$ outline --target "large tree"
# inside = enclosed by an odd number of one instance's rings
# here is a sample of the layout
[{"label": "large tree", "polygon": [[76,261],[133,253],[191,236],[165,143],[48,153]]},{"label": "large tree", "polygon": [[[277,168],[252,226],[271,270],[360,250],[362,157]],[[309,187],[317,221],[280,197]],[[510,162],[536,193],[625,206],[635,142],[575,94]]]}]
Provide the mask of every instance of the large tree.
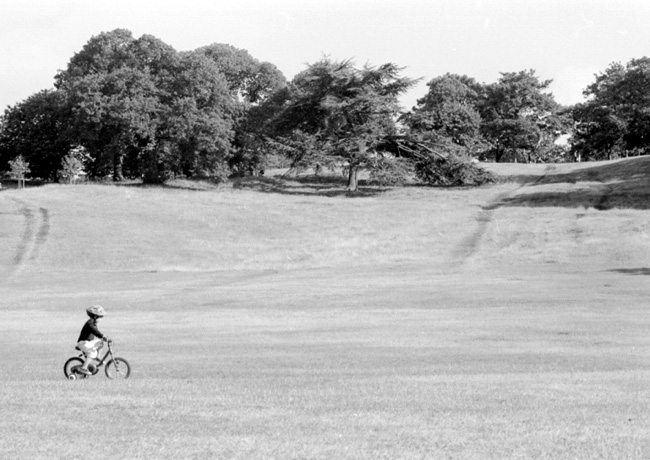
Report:
[{"label": "large tree", "polygon": [[414,85],[415,81],[400,75],[402,69],[391,63],[375,67],[367,65],[357,69],[351,60],[339,61],[324,58],[305,69],[293,79],[290,92],[285,93],[287,99],[274,123],[275,132],[283,134],[279,138],[293,155],[294,162],[299,162],[304,165],[344,165],[348,170],[348,189],[354,191],[358,185],[358,171],[366,167],[371,173],[393,171],[397,174],[403,170],[401,159],[380,153],[376,150],[386,137],[397,132],[395,120],[400,115],[399,96]]},{"label": "large tree", "polygon": [[500,78],[495,84],[482,84],[465,75],[446,74],[431,80],[428,84],[428,91],[404,118],[412,133],[436,145],[439,150],[462,155],[492,159],[496,161],[544,161],[555,160],[555,140],[569,128],[569,119],[547,90],[551,81],[540,81],[533,70],[514,73],[502,73]]},{"label": "large tree", "polygon": [[261,62],[250,55],[246,50],[240,49],[228,44],[215,43],[198,49],[193,52],[205,56],[215,63],[228,82],[228,87],[232,94],[242,101],[249,103],[258,103],[264,100],[279,88],[286,84],[286,79],[276,66],[268,62]]},{"label": "large tree", "polygon": [[175,153],[176,163],[173,169],[189,176],[210,177],[218,177],[222,178],[226,175],[227,162],[232,150],[236,125],[240,112],[237,102],[230,96],[227,82],[217,65],[209,59],[199,54],[188,53],[181,56],[180,65],[171,90],[173,97],[165,105],[164,120],[159,136],[163,144],[169,145]]},{"label": "large tree", "polygon": [[422,139],[435,144],[444,150],[451,151],[459,151],[475,157],[486,146],[480,131],[482,120],[477,108],[483,93],[483,86],[470,77],[463,75],[446,74],[431,80],[427,85],[428,90],[424,97],[418,99],[416,106],[403,117],[404,122],[408,125],[413,135],[420,135]]},{"label": "large tree", "polygon": [[228,162],[231,169],[240,174],[253,173],[264,168],[265,158],[263,151],[263,135],[266,122],[266,116],[271,114],[268,109],[273,105],[265,103],[272,97],[277,97],[276,93],[287,85],[286,79],[276,66],[268,62],[262,62],[256,59],[245,50],[236,48],[231,45],[215,43],[208,46],[199,48],[191,53],[205,57],[214,63],[216,67],[225,77],[228,87],[237,109],[237,119],[234,129],[234,139]]},{"label": "large tree", "polygon": [[224,177],[229,173],[229,166],[238,167],[259,143],[261,133],[257,123],[263,110],[250,118],[249,113],[287,83],[284,77],[273,64],[256,60],[245,51],[223,44],[215,44],[192,51],[180,53],[150,34],[135,39],[129,30],[117,29],[92,37],[55,78],[55,90],[42,92],[8,110],[0,122],[0,165],[20,154],[33,161],[32,174],[47,178],[54,178],[63,158],[72,147],[83,147],[86,153],[85,166],[91,178],[111,176],[120,181],[124,176],[143,177],[146,182],[161,182],[173,175]]},{"label": "large tree", "polygon": [[[79,143],[85,146],[90,155],[89,173],[93,176],[112,174],[114,180],[121,180],[123,176],[123,162],[129,153],[150,149],[155,138],[156,124],[160,107],[159,100],[163,90],[155,77],[161,74],[159,68],[163,66],[161,56],[166,55],[168,62],[176,59],[174,50],[150,37],[145,36],[137,43],[128,30],[117,29],[91,38],[81,51],[72,57],[66,69],[56,76],[55,86],[66,93],[73,108],[73,122]],[[149,66],[158,68],[158,72],[153,71]]]},{"label": "large tree", "polygon": [[552,151],[557,138],[568,130],[569,123],[560,105],[556,103],[552,94],[547,91],[553,80],[540,80],[532,69],[526,71],[502,73],[498,82],[485,86],[485,94],[478,107],[482,119],[481,130],[484,138],[492,145],[487,154],[496,161],[544,161],[548,152]]},{"label": "large tree", "polygon": [[143,174],[146,182],[161,182],[173,174],[210,174],[223,167],[231,145],[236,117],[235,104],[224,75],[214,62],[202,55],[177,53],[172,47],[147,34],[135,40],[129,31],[118,29],[92,38],[71,60],[66,70],[57,75],[56,86],[67,94],[73,109],[76,132],[79,143],[87,148],[93,160],[89,172],[97,177],[111,173],[116,181],[122,179],[125,163],[130,173]]},{"label": "large tree", "polygon": [[587,159],[609,159],[625,156],[650,153],[650,58],[643,57],[628,62],[625,66],[619,63],[613,63],[602,73],[596,76],[595,82],[588,86],[584,92],[588,102],[576,105],[573,114],[576,124],[572,142],[572,148],[576,158]]},{"label": "large tree", "polygon": [[6,109],[5,113],[0,119],[0,170],[4,168],[12,158],[21,156],[31,164],[31,176],[45,179],[55,179],[62,159],[70,150],[72,143],[70,132],[70,110],[63,92],[52,90],[43,90],[31,96],[24,101]]}]

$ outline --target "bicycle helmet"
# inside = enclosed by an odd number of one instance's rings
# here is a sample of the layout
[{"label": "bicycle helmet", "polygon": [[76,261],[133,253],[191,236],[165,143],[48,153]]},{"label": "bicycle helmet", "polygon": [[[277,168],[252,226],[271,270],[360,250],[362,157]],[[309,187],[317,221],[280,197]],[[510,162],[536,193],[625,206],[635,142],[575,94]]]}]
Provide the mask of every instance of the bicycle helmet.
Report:
[{"label": "bicycle helmet", "polygon": [[98,317],[103,317],[107,314],[106,313],[103,307],[99,305],[95,305],[86,309],[88,316],[97,318]]}]

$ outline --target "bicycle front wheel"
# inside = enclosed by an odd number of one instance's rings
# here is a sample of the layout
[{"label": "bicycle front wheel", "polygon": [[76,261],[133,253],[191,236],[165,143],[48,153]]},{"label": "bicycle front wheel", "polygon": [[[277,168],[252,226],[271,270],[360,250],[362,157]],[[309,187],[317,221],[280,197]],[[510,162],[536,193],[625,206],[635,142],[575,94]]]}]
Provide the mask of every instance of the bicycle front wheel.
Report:
[{"label": "bicycle front wheel", "polygon": [[106,376],[110,379],[125,379],[130,376],[131,370],[129,363],[123,358],[114,358],[107,363],[105,369]]}]

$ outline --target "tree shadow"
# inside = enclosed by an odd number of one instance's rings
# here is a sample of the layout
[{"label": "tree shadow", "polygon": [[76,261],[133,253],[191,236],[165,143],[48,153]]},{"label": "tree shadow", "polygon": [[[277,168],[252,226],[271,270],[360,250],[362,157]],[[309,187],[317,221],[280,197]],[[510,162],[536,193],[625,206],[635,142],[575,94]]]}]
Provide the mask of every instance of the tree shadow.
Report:
[{"label": "tree shadow", "polygon": [[517,183],[523,185],[529,184],[533,184],[539,181],[544,177],[543,175],[525,174],[515,174],[517,175],[498,176],[498,182],[510,182]]},{"label": "tree shadow", "polygon": [[639,267],[641,268],[619,269],[612,269],[607,271],[612,272],[613,272],[631,275],[643,275],[650,276],[650,268],[646,267]]},{"label": "tree shadow", "polygon": [[[5,179],[3,178],[0,182],[0,192],[3,191],[22,189],[19,185],[17,180],[13,179]],[[41,187],[50,183],[52,183],[41,179],[28,179],[25,184],[25,188],[32,188]]]},{"label": "tree shadow", "polygon": [[159,184],[146,184],[141,181],[110,182],[105,184],[112,186],[130,188],[168,189],[175,190],[183,190],[200,192],[218,190],[223,185],[203,180],[194,180],[188,179],[181,181],[175,181]]},{"label": "tree shadow", "polygon": [[[499,202],[497,207],[508,206],[591,208],[604,211],[611,209],[631,209],[646,210],[650,209],[650,157],[638,157],[636,158],[600,163],[594,166],[576,165],[573,171],[556,174],[552,172],[533,180],[533,176],[518,176],[526,187],[514,195]],[[545,186],[546,190],[534,190]],[[553,184],[558,186],[549,189]]]},{"label": "tree shadow", "polygon": [[233,188],[266,193],[305,196],[338,197],[348,197],[352,198],[365,197],[371,197],[384,193],[390,189],[387,187],[376,186],[363,179],[359,179],[359,188],[355,191],[350,191],[346,189],[347,183],[345,179],[334,176],[317,176],[281,177],[259,177],[246,177],[238,179],[233,182]]},{"label": "tree shadow", "polygon": [[315,175],[293,176],[280,175],[282,176],[249,176],[234,178],[223,184],[208,182],[204,180],[197,180],[187,179],[172,181],[162,184],[145,184],[140,181],[114,182],[109,184],[122,187],[183,190],[200,192],[217,190],[222,187],[231,186],[235,189],[256,191],[262,193],[307,196],[342,197],[371,197],[388,191],[390,187],[383,187],[364,179],[359,179],[359,187],[357,191],[352,192],[346,189],[347,179],[334,175]]}]

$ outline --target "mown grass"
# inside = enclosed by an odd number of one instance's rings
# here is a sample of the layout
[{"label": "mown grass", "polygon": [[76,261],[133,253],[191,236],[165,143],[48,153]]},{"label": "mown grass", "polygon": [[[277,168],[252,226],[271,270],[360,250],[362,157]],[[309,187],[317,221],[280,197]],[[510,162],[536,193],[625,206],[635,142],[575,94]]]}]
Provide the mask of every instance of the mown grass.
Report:
[{"label": "mown grass", "polygon": [[[190,186],[159,188],[92,186],[52,186],[0,193],[0,359],[0,458],[167,458],[316,459],[439,458],[642,459],[650,457],[650,384],[650,311],[646,308],[650,225],[646,209],[634,204],[598,210],[578,192],[588,179],[581,167],[570,164],[552,171],[544,165],[508,166],[513,181],[481,189],[382,189],[354,198],[321,181],[251,180],[246,187],[188,190]],[[130,381],[110,382],[102,374],[82,382],[66,382],[62,371],[84,319],[84,307],[101,302],[110,312],[101,327],[115,339],[116,352],[134,365]],[[627,188],[636,199],[644,191],[625,180],[626,171],[642,166],[620,162],[587,177],[592,183]],[[556,190],[535,206],[525,195],[539,191]],[[559,192],[580,204],[550,197]]]},{"label": "mown grass", "polygon": [[[251,269],[279,269],[338,265],[351,260],[355,263],[391,262],[401,258],[418,257],[421,250],[443,238],[459,223],[459,214],[470,214],[473,209],[461,209],[466,195],[448,190],[445,201],[438,201],[436,196],[419,189],[387,191],[380,196],[358,199],[260,193],[228,189],[218,192],[199,193],[187,190],[118,188],[92,185],[80,187],[51,185],[12,195],[32,206],[35,226],[39,208],[49,210],[50,227],[49,240],[53,243],[43,247],[37,263],[24,268],[31,271],[86,271],[189,271]],[[16,214],[6,217],[12,231],[6,241],[5,258],[13,258],[25,221],[18,211],[26,205],[6,201]]]},{"label": "mown grass", "polygon": [[[611,375],[590,374],[466,376],[431,376],[416,378],[377,374],[344,376],[334,372],[328,375],[261,376],[245,372],[216,379],[136,379],[125,382],[89,381],[72,385],[67,382],[11,382],[6,386],[2,432],[11,436],[0,442],[4,452],[26,458],[83,458],[94,452],[102,458],[515,458],[643,458],[647,434],[647,386],[641,383],[648,375],[637,375],[637,387],[630,387],[630,376],[623,374],[613,380]],[[584,395],[593,393],[593,385],[601,385],[602,394],[587,402]],[[87,437],[89,425],[96,434],[88,444],[80,441]],[[629,398],[629,391],[636,393],[636,401]]]}]

